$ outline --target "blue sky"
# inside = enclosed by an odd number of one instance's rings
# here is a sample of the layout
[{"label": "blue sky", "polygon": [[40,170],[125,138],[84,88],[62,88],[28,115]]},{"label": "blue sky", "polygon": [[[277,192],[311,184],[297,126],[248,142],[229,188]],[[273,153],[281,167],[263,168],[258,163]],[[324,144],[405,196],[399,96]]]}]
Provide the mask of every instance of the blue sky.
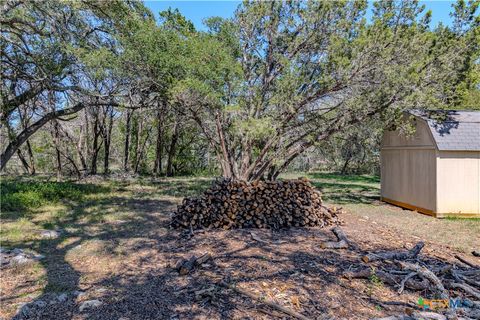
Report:
[{"label": "blue sky", "polygon": [[[242,1],[145,1],[146,6],[150,8],[155,14],[157,17],[159,11],[165,10],[170,7],[179,9],[182,14],[187,18],[192,21],[197,29],[203,30],[202,19],[213,16],[218,16],[226,18],[233,16],[235,10]],[[432,10],[432,26],[434,26],[441,22],[448,25],[451,21],[449,14],[451,10],[451,5],[455,1],[420,1],[420,3],[425,4],[427,10]]]}]

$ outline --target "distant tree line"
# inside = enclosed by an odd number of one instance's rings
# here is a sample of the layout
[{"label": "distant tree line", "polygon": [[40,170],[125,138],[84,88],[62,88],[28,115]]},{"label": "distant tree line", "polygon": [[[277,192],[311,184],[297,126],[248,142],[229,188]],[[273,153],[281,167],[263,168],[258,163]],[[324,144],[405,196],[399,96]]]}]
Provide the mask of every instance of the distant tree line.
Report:
[{"label": "distant tree line", "polygon": [[453,108],[478,109],[480,76],[479,60],[480,34],[479,1],[458,1],[452,8],[452,25],[430,26],[431,15],[416,1],[374,1],[372,15],[367,15],[368,3],[364,1],[244,2],[231,20],[214,17],[205,20],[206,31],[200,31],[177,10],[170,9],[159,13],[158,19],[139,1],[28,1],[6,0],[1,6],[1,146],[0,169],[9,172],[22,170],[30,174],[49,172],[80,177],[91,174],[122,172],[167,176],[208,172],[245,180],[276,179],[281,172],[291,169],[308,169],[324,166],[343,172],[372,172],[378,162],[378,145],[383,129],[400,121],[403,110],[414,108]]}]

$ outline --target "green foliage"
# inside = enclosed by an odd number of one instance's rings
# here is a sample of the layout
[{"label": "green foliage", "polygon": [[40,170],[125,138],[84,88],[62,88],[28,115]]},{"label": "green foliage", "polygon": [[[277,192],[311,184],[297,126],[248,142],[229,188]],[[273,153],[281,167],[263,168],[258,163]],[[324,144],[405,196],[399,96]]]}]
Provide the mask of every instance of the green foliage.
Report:
[{"label": "green foliage", "polygon": [[56,204],[65,201],[81,201],[87,195],[97,193],[106,192],[110,189],[106,187],[89,184],[79,184],[71,182],[56,182],[34,181],[1,180],[0,185],[0,199],[2,211],[16,211],[32,209],[48,204]]},{"label": "green foliage", "polygon": [[[69,121],[73,128],[64,129],[55,142],[50,128],[44,129],[37,138],[30,138],[37,169],[48,171],[62,167],[51,160],[60,153],[63,172],[75,172],[79,177],[86,172],[96,173],[97,161],[111,159],[112,167],[124,167],[141,174],[163,174],[169,162],[168,175],[220,170],[224,175],[247,179],[274,178],[287,169],[311,169],[320,161],[331,170],[375,173],[378,168],[378,148],[383,129],[395,125],[409,133],[402,112],[414,108],[427,109],[446,108],[477,109],[480,96],[479,56],[480,34],[479,1],[458,1],[452,8],[453,25],[430,27],[432,15],[418,1],[375,1],[370,15],[367,1],[333,1],[243,2],[230,20],[212,16],[204,20],[207,30],[201,32],[175,8],[159,12],[159,21],[140,1],[58,1],[6,3],[6,27],[2,39],[2,49],[9,63],[2,73],[2,96],[12,103],[2,103],[2,117],[6,114],[2,134],[12,139],[51,107],[64,109],[66,102],[86,101],[90,108],[79,118],[63,119],[58,126]],[[102,100],[113,101],[110,128],[107,119],[92,102]],[[42,200],[26,191],[20,200],[33,206]],[[12,97],[19,97],[33,91],[31,100],[18,104]],[[22,147],[24,158],[34,158]]]},{"label": "green foliage", "polygon": [[191,33],[195,32],[195,28],[192,22],[188,20],[180,13],[178,9],[167,8],[168,9],[159,13],[160,17],[160,22],[163,28],[176,31],[183,35],[187,35]]}]

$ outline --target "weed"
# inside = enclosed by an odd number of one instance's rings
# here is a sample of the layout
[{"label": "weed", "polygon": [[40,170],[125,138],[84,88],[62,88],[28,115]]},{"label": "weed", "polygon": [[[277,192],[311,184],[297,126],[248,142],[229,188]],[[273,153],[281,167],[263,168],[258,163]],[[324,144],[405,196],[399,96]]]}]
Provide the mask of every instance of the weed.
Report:
[{"label": "weed", "polygon": [[383,283],[379,277],[374,273],[369,277],[369,279],[371,284],[376,287],[380,287],[384,284]]}]

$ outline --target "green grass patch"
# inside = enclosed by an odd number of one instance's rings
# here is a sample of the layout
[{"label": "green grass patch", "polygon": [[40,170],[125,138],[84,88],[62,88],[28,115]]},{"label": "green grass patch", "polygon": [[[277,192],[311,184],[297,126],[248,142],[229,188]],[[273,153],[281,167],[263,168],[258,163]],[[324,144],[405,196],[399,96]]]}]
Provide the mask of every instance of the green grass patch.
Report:
[{"label": "green grass patch", "polygon": [[441,218],[445,220],[456,221],[466,221],[479,222],[480,224],[480,217],[465,217],[451,216],[448,216]]},{"label": "green grass patch", "polygon": [[337,173],[323,172],[312,172],[310,173],[288,173],[280,175],[282,179],[295,179],[302,176],[308,178],[314,186],[322,192],[322,199],[329,203],[342,204],[370,204],[379,199],[380,197],[380,179],[378,176],[368,175],[342,175]]},{"label": "green grass patch", "polygon": [[23,211],[38,208],[47,204],[57,204],[66,201],[82,201],[86,195],[97,193],[102,193],[110,191],[108,187],[91,184],[80,184],[72,182],[19,181],[15,180],[4,180],[0,182],[0,200],[2,212],[11,211]]}]

